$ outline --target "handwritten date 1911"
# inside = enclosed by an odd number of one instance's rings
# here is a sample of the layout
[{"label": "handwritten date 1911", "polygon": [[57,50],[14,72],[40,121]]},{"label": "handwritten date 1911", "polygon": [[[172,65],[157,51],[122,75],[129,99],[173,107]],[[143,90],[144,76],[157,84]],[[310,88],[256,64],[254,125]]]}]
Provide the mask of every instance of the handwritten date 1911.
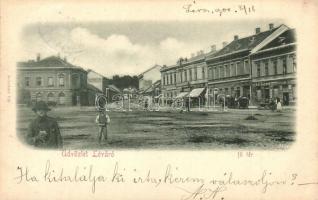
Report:
[{"label": "handwritten date 1911", "polygon": [[203,14],[203,13],[215,15],[222,16],[226,14],[241,14],[248,15],[256,12],[255,6],[253,5],[249,6],[245,5],[239,5],[235,7],[229,8],[231,7],[213,8],[209,8],[202,6],[202,7],[196,4],[188,3],[190,4],[184,4],[182,8],[184,9],[186,13],[193,14]]}]

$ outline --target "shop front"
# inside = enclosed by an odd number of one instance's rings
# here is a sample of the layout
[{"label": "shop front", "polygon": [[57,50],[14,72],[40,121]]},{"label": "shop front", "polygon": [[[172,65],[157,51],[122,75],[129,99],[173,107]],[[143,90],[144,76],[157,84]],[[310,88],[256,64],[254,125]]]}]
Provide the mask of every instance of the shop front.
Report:
[{"label": "shop front", "polygon": [[290,80],[270,81],[257,82],[253,83],[252,88],[253,92],[253,99],[256,104],[264,104],[269,103],[271,99],[275,100],[279,98],[283,105],[287,106],[290,105],[294,105],[296,101],[296,90],[295,92],[296,87],[295,80],[291,79]]}]

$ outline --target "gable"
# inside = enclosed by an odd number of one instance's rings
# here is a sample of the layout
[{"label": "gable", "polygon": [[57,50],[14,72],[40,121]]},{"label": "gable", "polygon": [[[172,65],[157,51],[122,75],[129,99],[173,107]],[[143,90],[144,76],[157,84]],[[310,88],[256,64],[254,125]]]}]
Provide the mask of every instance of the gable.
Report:
[{"label": "gable", "polygon": [[263,50],[278,47],[280,46],[292,44],[296,42],[295,31],[295,29],[289,29],[280,35],[272,41],[270,42],[262,48],[260,49]]}]

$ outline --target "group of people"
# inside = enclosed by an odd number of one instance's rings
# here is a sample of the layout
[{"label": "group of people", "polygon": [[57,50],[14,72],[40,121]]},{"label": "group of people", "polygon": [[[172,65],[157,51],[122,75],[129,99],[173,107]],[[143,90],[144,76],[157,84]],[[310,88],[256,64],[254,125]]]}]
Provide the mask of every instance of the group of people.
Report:
[{"label": "group of people", "polygon": [[[48,106],[44,101],[38,101],[32,109],[36,115],[36,118],[29,124],[28,131],[26,135],[25,139],[28,144],[39,148],[58,149],[63,147],[63,142],[58,123],[54,118],[48,116],[47,113],[51,110]],[[106,113],[105,109],[101,108],[94,122],[99,126],[98,137],[98,141],[100,145],[103,139],[107,142],[107,127],[110,122],[110,117]]]},{"label": "group of people", "polygon": [[270,99],[270,101],[269,105],[272,111],[273,111],[277,110],[275,111],[280,112],[282,111],[282,106],[280,98],[276,98],[275,102],[273,99]]}]

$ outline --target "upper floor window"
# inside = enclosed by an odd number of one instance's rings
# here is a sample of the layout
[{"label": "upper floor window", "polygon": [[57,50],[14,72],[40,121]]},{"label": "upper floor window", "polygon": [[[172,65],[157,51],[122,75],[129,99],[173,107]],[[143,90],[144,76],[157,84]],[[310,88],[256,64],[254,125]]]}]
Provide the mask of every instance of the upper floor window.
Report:
[{"label": "upper floor window", "polygon": [[205,79],[205,69],[206,68],[202,67],[202,79]]},{"label": "upper floor window", "polygon": [[49,88],[51,86],[53,86],[53,77],[48,77],[48,84]]},{"label": "upper floor window", "polygon": [[220,68],[218,67],[214,67],[214,76],[216,79],[220,77]]},{"label": "upper floor window", "polygon": [[38,86],[42,86],[42,77],[36,77],[36,85]]},{"label": "upper floor window", "polygon": [[268,76],[269,75],[268,62],[265,62],[265,76]]},{"label": "upper floor window", "polygon": [[213,72],[212,68],[208,68],[208,77],[209,79],[213,79],[213,75],[212,72],[213,74],[212,70]]},{"label": "upper floor window", "polygon": [[189,81],[192,81],[192,71],[193,70],[189,69]]},{"label": "upper floor window", "polygon": [[242,71],[242,67],[240,62],[236,62],[235,65],[235,69],[234,76],[239,75],[241,75],[242,74],[241,69]]},{"label": "upper floor window", "polygon": [[186,83],[187,80],[187,70],[184,71],[184,77]]},{"label": "upper floor window", "polygon": [[245,60],[244,63],[244,72],[245,74],[249,74],[250,73],[248,60]]},{"label": "upper floor window", "polygon": [[174,73],[174,83],[176,83],[176,73]]},{"label": "upper floor window", "polygon": [[225,70],[225,69],[227,65],[224,65],[224,67],[222,66],[220,66],[220,72],[219,77],[222,78],[223,78],[225,73],[224,74]]},{"label": "upper floor window", "polygon": [[163,85],[166,85],[166,75],[164,75],[163,78]]},{"label": "upper floor window", "polygon": [[231,65],[229,75],[231,76],[235,76],[236,75],[235,68],[234,64],[232,62]]},{"label": "upper floor window", "polygon": [[297,68],[296,70],[297,67],[296,64],[297,66],[296,60],[296,56],[294,56],[296,55],[292,56],[293,64],[293,72],[296,72]]},{"label": "upper floor window", "polygon": [[182,84],[183,81],[183,72],[181,70],[180,75],[180,80]]},{"label": "upper floor window", "polygon": [[197,80],[197,68],[194,68],[194,80]]},{"label": "upper floor window", "polygon": [[65,78],[64,74],[60,74],[59,77],[59,86],[64,86],[65,84]]},{"label": "upper floor window", "polygon": [[30,77],[25,77],[25,86],[30,86]]},{"label": "upper floor window", "polygon": [[284,58],[282,59],[283,67],[283,74],[286,74],[287,72],[287,67],[286,58]]},{"label": "upper floor window", "polygon": [[273,60],[273,67],[274,75],[277,75],[277,60],[275,60],[277,59]]},{"label": "upper floor window", "polygon": [[261,76],[260,63],[258,62],[256,63],[257,69],[257,77],[260,77]]}]

